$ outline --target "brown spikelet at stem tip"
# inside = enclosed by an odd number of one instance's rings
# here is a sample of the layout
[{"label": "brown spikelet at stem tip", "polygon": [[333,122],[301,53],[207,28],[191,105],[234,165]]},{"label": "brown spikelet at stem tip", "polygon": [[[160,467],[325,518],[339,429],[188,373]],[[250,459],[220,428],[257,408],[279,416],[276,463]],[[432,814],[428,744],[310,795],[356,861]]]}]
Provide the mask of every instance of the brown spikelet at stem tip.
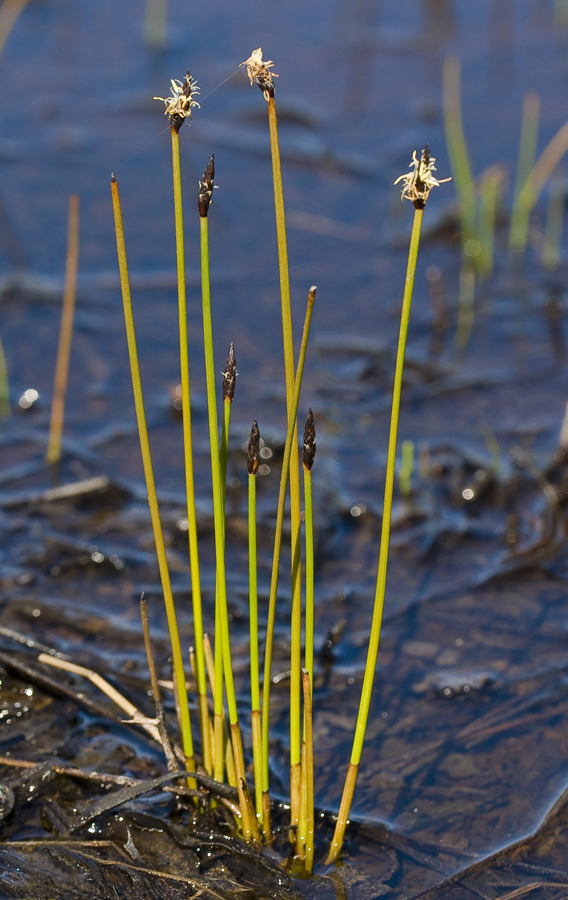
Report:
[{"label": "brown spikelet at stem tip", "polygon": [[231,342],[229,349],[224,373],[223,374],[223,400],[233,401],[235,390],[236,378],[238,374],[236,368],[236,363],[234,351],[234,344]]},{"label": "brown spikelet at stem tip", "polygon": [[251,430],[248,444],[247,467],[250,475],[255,475],[257,471],[258,467],[260,440],[260,436],[257,421],[254,420]]},{"label": "brown spikelet at stem tip", "polygon": [[214,154],[212,154],[208,162],[202,178],[199,183],[198,202],[199,217],[206,218],[212,201],[212,195],[214,187],[215,166],[214,163]]},{"label": "brown spikelet at stem tip", "polygon": [[310,471],[313,465],[316,449],[316,435],[314,419],[312,410],[310,407],[306,420],[303,439],[303,464],[304,468]]}]

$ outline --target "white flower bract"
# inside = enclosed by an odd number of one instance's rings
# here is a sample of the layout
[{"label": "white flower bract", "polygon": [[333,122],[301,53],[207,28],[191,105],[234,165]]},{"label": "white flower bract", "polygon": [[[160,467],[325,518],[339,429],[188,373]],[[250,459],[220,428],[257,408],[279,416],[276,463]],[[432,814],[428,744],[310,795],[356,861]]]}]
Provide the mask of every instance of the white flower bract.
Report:
[{"label": "white flower bract", "polygon": [[280,77],[275,73],[268,71],[274,64],[272,60],[263,61],[262,54],[262,48],[256,48],[248,59],[241,63],[239,67],[245,66],[251,85],[255,83],[260,87],[263,92],[265,98],[268,102],[269,97],[273,91],[273,78]]},{"label": "white flower bract", "polygon": [[191,121],[192,116],[191,112],[194,107],[200,108],[200,104],[194,99],[195,95],[200,93],[196,80],[192,76],[188,72],[183,82],[177,79],[171,79],[171,96],[167,98],[159,97],[152,98],[164,102],[166,106],[165,113],[171,119],[177,116],[183,119],[187,118]]},{"label": "white flower bract", "polygon": [[401,193],[401,199],[408,199],[412,201],[427,201],[431,188],[450,181],[451,177],[439,180],[432,175],[436,170],[435,164],[436,158],[429,155],[427,146],[419,159],[415,150],[409,167],[413,170],[398,177],[395,181],[395,185],[402,181],[403,185]]}]

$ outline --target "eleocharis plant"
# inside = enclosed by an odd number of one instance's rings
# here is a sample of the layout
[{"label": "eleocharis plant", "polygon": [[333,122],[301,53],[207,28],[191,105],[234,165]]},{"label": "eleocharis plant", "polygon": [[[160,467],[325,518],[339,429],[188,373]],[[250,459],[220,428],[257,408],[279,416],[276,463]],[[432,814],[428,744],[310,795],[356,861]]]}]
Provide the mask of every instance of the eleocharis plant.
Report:
[{"label": "eleocharis plant", "polygon": [[199,711],[203,764],[209,775],[213,771],[206,683],[206,671],[203,644],[203,629],[201,587],[198,551],[194,480],[189,369],[184,230],[179,139],[179,132],[184,123],[190,124],[192,117],[192,109],[200,107],[195,97],[200,93],[197,83],[188,70],[183,81],[171,79],[171,96],[167,98],[154,97],[166,104],[165,114],[170,118],[176,247],[181,388],[188,536],[191,576],[197,686],[199,698]]},{"label": "eleocharis plant", "polygon": [[255,419],[250,433],[247,452],[248,488],[248,539],[249,561],[249,647],[251,690],[251,721],[256,815],[262,823],[262,748],[259,657],[258,634],[257,548],[256,515],[256,478],[258,469],[260,448],[260,435],[257,422]]},{"label": "eleocharis plant", "polygon": [[[173,659],[175,684],[179,701],[182,745],[188,772],[195,771],[195,763],[185,675],[169,570],[167,562],[152,464],[139,367],[126,253],[120,199],[117,182],[113,175],[111,179],[111,189],[120,277],[135,407],[150,512],[170,637]],[[197,787],[194,779],[188,778],[188,786]]]},{"label": "eleocharis plant", "polygon": [[[208,761],[217,782],[227,777],[238,789],[239,808],[232,806],[246,840],[260,840],[259,824],[267,841],[271,839],[269,780],[269,740],[271,673],[282,534],[287,493],[290,480],[292,551],[290,746],[291,841],[306,874],[312,871],[314,859],[314,787],[312,710],[314,675],[314,552],[311,472],[316,446],[314,419],[310,408],[303,436],[305,551],[305,648],[302,668],[302,645],[299,462],[297,439],[297,413],[316,289],[310,288],[297,364],[294,359],[284,207],[271,61],[263,62],[260,48],[245,63],[250,80],[260,87],[268,103],[280,275],[287,399],[287,427],[278,494],[265,642],[263,681],[259,672],[256,507],[256,481],[260,451],[260,437],[256,419],[251,430],[247,454],[248,486],[251,721],[255,803],[253,807],[245,775],[245,764],[237,706],[229,630],[225,552],[226,530],[225,511],[230,417],[237,371],[232,343],[223,375],[223,412],[221,438],[219,432],[210,289],[208,216],[214,188],[215,162],[212,155],[200,181],[197,200],[200,228],[201,290],[215,540],[215,651],[202,631],[201,608],[196,611],[195,599],[200,596],[198,557],[194,561],[190,544],[195,623],[195,650],[190,653],[200,699],[203,757],[207,758],[207,743],[214,745]],[[403,365],[423,211],[431,188],[443,182],[435,179],[435,161],[426,147],[419,159],[414,152],[409,172],[396,180],[403,182],[402,197],[412,200],[415,209],[402,308],[386,471],[381,542],[373,616],[361,700],[340,811],[328,861],[336,859],[344,839],[362,751],[378,651],[385,591]],[[183,82],[172,80],[172,96],[164,100],[171,124],[180,320],[180,354],[182,379],[188,520],[195,514],[191,444],[183,226],[178,132],[197,104],[195,80],[188,74]],[[140,385],[118,190],[113,179],[113,200],[131,365],[141,445],[168,619],[176,622],[159,519]],[[169,627],[176,668],[175,681],[183,729],[189,717],[177,630]],[[205,670],[213,699],[213,726],[208,718]],[[224,707],[225,694],[227,699],[230,739],[227,734]],[[203,678],[199,675],[198,651],[203,657]]]},{"label": "eleocharis plant", "polygon": [[223,385],[222,389],[223,401],[223,416],[221,440],[220,454],[223,495],[223,501],[226,502],[226,488],[228,457],[229,437],[231,412],[235,391],[237,372],[236,362],[234,350],[234,345],[231,341],[223,374]]},{"label": "eleocharis plant", "polygon": [[[224,494],[219,442],[213,346],[210,281],[208,214],[212,199],[214,184],[214,160],[211,156],[199,186],[198,205],[200,224],[203,329],[212,477],[215,541],[216,569],[216,627],[219,631],[215,636],[215,744],[214,777],[222,781],[223,769],[218,750],[218,734],[222,726],[223,678],[226,691],[231,735],[239,795],[243,834],[246,839],[259,839],[258,828],[254,811],[251,806],[246,780],[244,758],[233,676],[229,631],[226,583]],[[220,641],[221,653],[216,653]]]},{"label": "eleocharis plant", "polygon": [[423,214],[430,191],[433,187],[451,179],[435,179],[435,158],[431,157],[427,145],[419,159],[415,151],[410,166],[412,171],[399,177],[394,184],[403,181],[402,198],[410,200],[414,206],[414,212],[401,314],[399,337],[395,370],[385,482],[380,550],[373,615],[360,703],[353,742],[352,751],[335,830],[327,860],[328,864],[337,859],[341,849],[348,820],[361,758],[370,705],[378,652],[386,583],[392,505],[395,477],[396,449],[404,360]]},{"label": "eleocharis plant", "polygon": [[262,825],[265,837],[270,837],[269,764],[268,760],[269,742],[269,717],[272,656],[282,533],[286,492],[291,457],[295,449],[296,419],[308,339],[316,293],[316,286],[312,286],[309,292],[291,405],[289,409],[287,431],[280,480],[271,577],[266,635],[262,703],[262,762],[263,796]]},{"label": "eleocharis plant", "polygon": [[306,872],[310,873],[313,865],[314,841],[313,736],[312,723],[313,672],[314,654],[314,554],[312,480],[311,473],[316,451],[316,433],[313,413],[310,408],[304,425],[302,464],[304,479],[305,576],[305,616],[304,667],[302,671],[302,684],[304,704],[301,771],[301,785],[300,812],[297,833],[296,854],[303,859]]},{"label": "eleocharis plant", "polygon": [[528,235],[529,216],[533,204],[532,177],[536,154],[540,105],[540,99],[537,93],[531,92],[526,95],[524,99],[516,183],[515,187],[513,207],[511,216],[509,238],[509,249],[519,252],[525,249],[527,243]]},{"label": "eleocharis plant", "polygon": [[[279,76],[269,70],[274,66],[272,60],[264,61],[261,48],[257,48],[241,66],[245,66],[251,84],[258,84],[268,105],[268,112],[280,281],[281,305],[287,410],[290,419],[294,384],[294,359],[289,272],[283,188],[273,79]],[[290,817],[292,826],[298,823],[300,799],[301,735],[301,569],[300,564],[301,548],[300,483],[298,454],[296,449],[297,439],[296,433],[293,439],[294,451],[291,456],[289,477],[290,483],[291,569],[292,600],[291,609],[290,707]]]},{"label": "eleocharis plant", "polygon": [[555,269],[559,264],[563,222],[566,178],[564,170],[560,168],[551,179],[549,186],[547,210],[542,250],[542,264],[549,269]]}]

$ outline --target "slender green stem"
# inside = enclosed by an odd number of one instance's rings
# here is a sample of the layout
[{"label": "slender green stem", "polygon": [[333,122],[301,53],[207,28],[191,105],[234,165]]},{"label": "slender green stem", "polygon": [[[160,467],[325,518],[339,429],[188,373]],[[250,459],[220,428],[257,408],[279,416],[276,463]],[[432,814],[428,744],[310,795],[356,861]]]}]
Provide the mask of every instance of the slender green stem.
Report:
[{"label": "slender green stem", "polygon": [[144,38],[145,44],[155,50],[163,50],[166,44],[167,0],[146,0],[144,15]]},{"label": "slender green stem", "polygon": [[513,206],[511,216],[509,238],[509,248],[516,251],[522,251],[526,246],[528,235],[528,227],[529,217],[533,204],[532,175],[536,154],[540,105],[540,99],[537,93],[529,92],[524,100],[518,163]]},{"label": "slender green stem", "polygon": [[[181,732],[183,749],[186,760],[186,768],[190,772],[195,770],[195,765],[185,676],[175,609],[158,505],[143,399],[134,324],[120,200],[117,183],[113,175],[111,187],[121,285],[135,407],[136,411],[143,464],[152,524],[172,650],[175,682],[180,703]],[[196,788],[195,779],[188,778],[188,785]]]},{"label": "slender green stem", "polygon": [[226,585],[224,520],[222,480],[216,400],[210,289],[208,225],[207,216],[200,216],[202,293],[205,360],[211,459],[216,557],[216,594],[219,612],[219,632],[215,636],[215,643],[221,641],[223,662],[220,680],[218,671],[220,667],[216,662],[215,671],[215,721],[222,715],[222,680],[224,676],[234,757],[241,804],[243,834],[246,840],[252,838],[256,822],[251,823],[248,807],[243,795],[241,781],[246,781],[233,675],[229,631]]},{"label": "slender green stem", "polygon": [[[222,708],[222,714],[219,720],[221,737],[220,742],[221,763],[220,768],[222,774],[223,770],[223,759],[227,774],[227,781],[232,787],[237,787],[237,780],[231,742],[229,738],[228,729],[225,717],[224,705]],[[209,684],[214,703],[215,693],[215,664],[209,636],[206,634],[204,637],[204,647]],[[215,779],[221,782],[222,777]]]},{"label": "slender green stem", "polygon": [[289,412],[287,432],[280,481],[271,578],[265,652],[262,706],[262,757],[263,813],[263,829],[266,836],[270,834],[269,769],[268,762],[269,740],[269,717],[272,657],[281,543],[287,482],[294,441],[297,429],[295,425],[307,345],[316,291],[314,285],[309,292],[291,407]]},{"label": "slender green stem", "polygon": [[[223,543],[225,539],[225,517],[226,483],[228,456],[228,438],[230,423],[231,408],[232,404],[229,400],[225,399],[223,405],[223,415],[220,454],[221,484],[223,515]],[[218,708],[215,718],[214,745],[215,765],[215,779],[223,781],[223,769],[226,756],[226,728],[224,707],[222,703],[222,716]],[[222,691],[223,679],[223,641],[215,639],[215,671],[218,675],[218,689]],[[215,633],[216,637],[221,634],[221,617],[222,613],[219,598],[218,587],[216,583],[215,602]]]},{"label": "slender green stem", "polygon": [[175,223],[178,293],[179,333],[183,433],[189,552],[191,576],[193,616],[197,679],[203,763],[207,772],[212,772],[212,752],[210,740],[205,663],[203,644],[203,624],[195,497],[191,417],[186,289],[184,233],[179,138],[179,130],[171,126],[172,163]]},{"label": "slender green stem", "polygon": [[[226,483],[228,456],[228,438],[232,402],[225,398],[223,405],[223,418],[220,450],[221,482],[223,513],[223,536],[225,541],[225,517]],[[223,781],[223,767],[226,760],[226,728],[224,708],[221,716],[218,709],[215,719],[214,744],[215,752],[215,776],[217,780]],[[215,670],[218,674],[218,688],[222,691],[223,677],[223,645],[221,640],[215,640]],[[216,583],[215,604],[215,635],[221,635],[221,609],[218,592],[218,587]]]},{"label": "slender green stem", "polygon": [[406,440],[402,442],[401,455],[401,461],[399,471],[399,488],[401,495],[406,496],[410,495],[412,488],[411,480],[414,467],[414,442],[410,440]]},{"label": "slender green stem", "polygon": [[[300,485],[298,453],[293,451],[290,462],[290,511],[291,533],[291,582],[292,586],[290,678],[290,764],[291,824],[297,824],[299,804],[301,749],[300,707],[301,697],[301,579],[300,552],[301,546]],[[268,111],[278,252],[280,281],[282,326],[288,418],[290,418],[294,386],[294,358],[289,275],[284,199],[275,102],[272,95],[268,100]],[[298,444],[296,435],[293,439],[293,448]]]},{"label": "slender green stem", "polygon": [[485,172],[480,184],[479,193],[478,230],[480,245],[480,253],[477,258],[478,270],[481,276],[487,276],[492,272],[494,264],[494,245],[496,212],[500,197],[500,186],[504,176],[502,168],[498,166],[493,166]]},{"label": "slender green stem", "polygon": [[313,521],[312,480],[311,472],[316,450],[316,434],[313,414],[311,408],[306,419],[303,440],[304,509],[305,555],[305,666],[313,691],[314,628],[314,544]]},{"label": "slender green stem", "polygon": [[[304,696],[301,778],[301,795],[300,812],[297,833],[296,854],[303,858],[305,854],[310,814],[309,799],[311,795],[312,843],[312,858],[313,856],[313,746],[307,747],[307,733],[311,726],[311,702],[312,698],[314,645],[314,554],[312,485],[311,472],[316,450],[316,434],[313,414],[310,408],[305,425],[303,439],[304,509],[305,559],[305,665],[302,671],[302,684]],[[306,688],[309,692],[309,707],[306,703],[305,696]],[[311,767],[308,758],[310,751],[312,760]]]},{"label": "slender green stem", "polygon": [[392,504],[395,476],[396,449],[404,359],[423,213],[423,209],[415,208],[403,299],[395,373],[385,481],[381,539],[374,607],[364,678],[349,767],[334,835],[327,859],[328,863],[336,859],[341,849],[350,810],[364,741],[378,652],[386,583]]},{"label": "slender green stem", "polygon": [[443,95],[445,131],[451,167],[460,206],[460,216],[462,228],[462,248],[475,236],[476,224],[476,213],[475,190],[463,128],[460,93],[460,77],[461,67],[459,59],[451,57],[444,62],[443,79]]},{"label": "slender green stem", "polygon": [[[308,679],[309,686],[313,681],[314,657],[314,549],[312,491],[312,473],[304,465],[304,519],[306,547],[306,618],[304,659],[305,665],[304,671]],[[308,780],[312,779],[311,789],[313,794],[313,766],[311,772],[308,771],[306,755],[306,735],[307,723],[306,719],[308,711],[304,701],[304,713],[302,721],[302,763],[300,773],[300,812],[298,820],[298,828],[296,844],[296,854],[303,858],[307,835],[307,820],[308,812],[307,805],[309,785]]]},{"label": "slender green stem", "polygon": [[542,262],[545,267],[553,269],[559,265],[564,211],[565,189],[565,173],[561,170],[550,180],[542,253]]},{"label": "slender green stem", "polygon": [[302,750],[302,788],[301,821],[298,831],[297,854],[304,859],[304,867],[307,874],[311,874],[313,868],[314,852],[314,772],[313,749],[312,706],[313,684],[307,669],[302,669],[302,681],[304,704],[304,730]]},{"label": "slender green stem", "polygon": [[248,538],[249,560],[249,633],[251,696],[251,721],[256,815],[261,826],[263,820],[262,797],[262,748],[261,725],[260,684],[259,655],[258,612],[257,568],[256,484],[256,476],[258,465],[260,437],[256,419],[252,426],[249,440],[247,465],[248,471]]}]

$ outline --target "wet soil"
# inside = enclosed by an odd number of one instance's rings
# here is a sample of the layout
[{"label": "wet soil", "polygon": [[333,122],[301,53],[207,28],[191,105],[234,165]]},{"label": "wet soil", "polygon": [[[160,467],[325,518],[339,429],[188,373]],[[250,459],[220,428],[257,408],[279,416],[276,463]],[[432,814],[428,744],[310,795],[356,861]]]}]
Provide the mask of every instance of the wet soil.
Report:
[{"label": "wet soil", "polygon": [[[278,10],[196,3],[189,22],[183,3],[171,2],[165,50],[151,52],[143,43],[140,4],[44,2],[26,8],[0,59],[3,185],[0,200],[0,332],[8,361],[12,415],[0,423],[0,783],[1,898],[216,896],[351,898],[564,897],[568,888],[566,835],[568,627],[566,525],[568,465],[560,437],[568,386],[565,349],[565,257],[553,273],[540,265],[544,205],[533,218],[529,250],[516,260],[507,253],[507,194],[493,275],[477,286],[473,330],[466,347],[457,347],[460,253],[452,187],[431,194],[417,276],[399,435],[414,442],[416,464],[409,495],[397,490],[384,627],[369,729],[342,866],[327,870],[322,862],[338,803],[358,701],[375,581],[392,373],[410,219],[391,183],[407,166],[412,150],[430,142],[441,178],[449,172],[441,114],[441,64],[449,52],[462,56],[464,121],[475,173],[499,161],[514,179],[523,94],[528,88],[542,93],[540,149],[563,123],[566,72],[562,4],[487,2],[284,3]],[[151,441],[183,643],[192,639],[180,421],[173,399],[179,376],[169,141],[160,107],[149,99],[190,66],[202,87],[203,108],[182,136],[187,218],[192,396],[206,628],[212,630],[214,583],[211,510],[198,287],[197,221],[190,216],[198,177],[214,149],[219,185],[210,216],[216,355],[220,371],[231,339],[239,366],[229,470],[227,546],[235,667],[248,753],[247,690],[246,437],[255,416],[267,446],[259,488],[261,602],[266,604],[275,498],[284,431],[278,288],[264,102],[240,72],[208,96],[260,44],[277,65],[295,323],[300,322],[309,285],[319,285],[303,402],[316,415],[317,667],[315,686],[316,802],[320,810],[317,879],[291,880],[277,863],[286,853],[284,837],[263,856],[241,846],[219,809],[195,817],[193,804],[157,786],[87,820],[85,811],[129,780],[157,779],[167,771],[161,751],[140,727],[124,723],[93,685],[38,662],[40,652],[57,652],[104,675],[148,715],[153,715],[137,600],[145,591],[160,678],[170,679],[166,627],[142,476],[117,279],[108,183],[113,170],[121,188]],[[57,473],[44,465],[64,262],[67,196],[72,189],[81,195],[81,267],[63,459]],[[275,798],[286,803],[287,651],[289,633],[284,563],[277,631],[271,764]],[[432,300],[432,265],[441,270],[445,315]],[[166,692],[166,714],[174,729],[174,699]],[[20,400],[29,388],[40,393],[31,406]],[[77,772],[107,775],[102,783]]]}]

